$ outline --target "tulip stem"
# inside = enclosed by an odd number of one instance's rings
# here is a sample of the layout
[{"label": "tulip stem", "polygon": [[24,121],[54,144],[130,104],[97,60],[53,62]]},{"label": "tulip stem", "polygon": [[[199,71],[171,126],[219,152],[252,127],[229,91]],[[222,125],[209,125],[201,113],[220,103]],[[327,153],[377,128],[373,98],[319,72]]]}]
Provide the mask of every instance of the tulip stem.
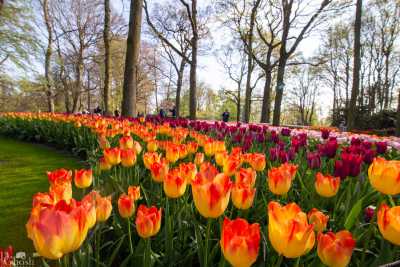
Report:
[{"label": "tulip stem", "polygon": [[204,260],[203,263],[204,267],[207,267],[208,265],[208,248],[210,236],[210,234],[212,219],[208,217],[207,222],[206,234],[205,243],[204,252],[203,256]]},{"label": "tulip stem", "polygon": [[131,230],[130,222],[129,218],[127,219],[128,225],[128,234],[129,242],[130,252],[133,256],[133,247],[132,243]]},{"label": "tulip stem", "polygon": [[395,207],[396,205],[394,201],[392,196],[391,195],[387,195],[388,197],[389,202],[392,207]]},{"label": "tulip stem", "polygon": [[144,238],[145,246],[146,246],[145,249],[143,256],[143,266],[146,267],[150,267],[151,265],[150,260],[151,262],[151,255],[150,257],[151,249],[151,240],[150,238],[146,238],[145,240]]},{"label": "tulip stem", "polygon": [[300,258],[302,257],[298,257],[296,260],[295,267],[299,267],[300,262]]},{"label": "tulip stem", "polygon": [[283,256],[281,255],[280,254],[275,265],[276,267],[280,267],[283,259]]}]

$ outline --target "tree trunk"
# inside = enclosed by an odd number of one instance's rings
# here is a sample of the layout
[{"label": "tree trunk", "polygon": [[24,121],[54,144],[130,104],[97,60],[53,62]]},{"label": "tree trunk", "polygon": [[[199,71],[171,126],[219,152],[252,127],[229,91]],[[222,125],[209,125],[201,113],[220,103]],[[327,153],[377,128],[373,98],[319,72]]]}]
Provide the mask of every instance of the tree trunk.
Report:
[{"label": "tree trunk", "polygon": [[253,68],[253,60],[252,56],[253,50],[252,52],[253,42],[253,36],[255,23],[257,10],[259,5],[260,1],[257,1],[254,5],[251,12],[249,29],[247,33],[247,68],[248,69],[247,74],[246,81],[245,98],[243,118],[243,121],[247,123],[249,122],[251,110],[251,99],[252,93],[251,80]]},{"label": "tree trunk", "polygon": [[44,18],[47,30],[48,35],[47,46],[45,57],[45,68],[46,90],[46,94],[48,105],[48,111],[50,112],[54,112],[54,99],[51,80],[50,73],[50,67],[52,52],[52,33],[53,33],[50,20],[48,9],[48,0],[43,0],[42,6],[43,10]]},{"label": "tree trunk", "polygon": [[353,82],[349,110],[347,117],[348,118],[347,125],[348,130],[354,129],[355,125],[355,118],[357,99],[359,90],[360,76],[360,70],[361,60],[360,56],[361,48],[360,38],[361,28],[362,4],[362,0],[357,0],[356,7],[356,17],[354,27],[354,61],[353,78]]},{"label": "tree trunk", "polygon": [[238,122],[240,121],[241,105],[241,84],[242,78],[240,78],[240,82],[238,82],[238,87],[237,91],[238,95],[237,102],[237,117],[236,121]]},{"label": "tree trunk", "polygon": [[110,0],[104,0],[104,28],[103,35],[105,54],[104,62],[105,66],[104,83],[103,96],[104,108],[104,112],[106,115],[110,115],[110,106],[109,99],[111,72],[111,65],[110,42]]},{"label": "tree trunk", "polygon": [[137,76],[138,62],[140,50],[141,24],[142,14],[143,0],[131,0],[130,13],[129,26],[126,55],[125,65],[124,80],[123,89],[122,112],[122,116],[136,116],[136,103],[137,81]]},{"label": "tree trunk", "polygon": [[78,61],[76,66],[75,67],[76,76],[75,87],[73,91],[72,90],[73,94],[72,99],[73,100],[71,113],[75,113],[78,112],[79,108],[79,104],[82,88],[81,84],[83,72],[83,54],[82,48],[78,57]]},{"label": "tree trunk", "polygon": [[385,74],[384,91],[384,109],[388,109],[389,105],[389,86],[390,88],[389,79],[389,58],[390,54],[389,53],[385,53]]},{"label": "tree trunk", "polygon": [[180,100],[181,90],[183,82],[183,78],[184,70],[186,63],[186,61],[183,57],[181,60],[179,69],[177,73],[177,81],[176,96],[175,101],[176,117],[178,118],[180,115]]},{"label": "tree trunk", "polygon": [[400,88],[399,90],[397,110],[396,123],[396,135],[399,136],[400,136]]},{"label": "tree trunk", "polygon": [[90,71],[87,71],[87,110],[90,111],[91,109],[91,93],[90,95],[91,88],[91,84]]},{"label": "tree trunk", "polygon": [[190,88],[189,97],[190,101],[189,106],[190,119],[194,120],[196,117],[197,104],[196,97],[197,83],[196,79],[197,63],[198,42],[199,36],[198,37],[197,21],[197,0],[192,0],[191,14],[192,18],[192,26],[193,36],[191,41],[192,53],[190,73]]},{"label": "tree trunk", "polygon": [[270,107],[271,89],[272,73],[270,70],[266,70],[268,71],[265,71],[265,80],[263,96],[262,108],[261,115],[261,123],[269,123],[270,121]]},{"label": "tree trunk", "polygon": [[292,1],[283,5],[283,16],[282,31],[281,44],[279,54],[279,60],[278,65],[277,76],[276,93],[274,106],[273,123],[274,126],[279,126],[280,124],[281,106],[283,94],[284,86],[284,79],[285,69],[288,57],[286,50],[286,46],[290,27],[290,17],[292,5]]}]

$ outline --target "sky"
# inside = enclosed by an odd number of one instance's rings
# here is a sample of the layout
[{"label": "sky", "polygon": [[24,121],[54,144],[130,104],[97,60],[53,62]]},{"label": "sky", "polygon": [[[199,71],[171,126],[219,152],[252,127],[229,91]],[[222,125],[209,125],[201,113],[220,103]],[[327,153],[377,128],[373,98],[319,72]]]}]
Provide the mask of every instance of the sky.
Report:
[{"label": "sky", "polygon": [[[197,72],[198,76],[198,81],[204,82],[214,90],[218,90],[222,88],[228,88],[234,85],[232,81],[230,80],[223,67],[218,61],[216,55],[212,52],[199,56],[198,59],[199,67]],[[302,53],[305,58],[310,57],[316,53],[320,46],[321,42],[319,33],[317,32],[302,41],[299,46],[297,51]],[[209,24],[211,37],[213,41],[213,50],[217,49],[220,45],[229,40],[228,32],[221,27],[215,22]],[[318,103],[320,107],[320,115],[323,117],[327,117],[331,106],[332,99],[333,97],[330,91],[326,88],[321,90],[321,95],[318,99]],[[112,2],[113,8],[118,14],[122,14],[127,21],[129,20],[129,0],[116,0]],[[212,4],[212,0],[202,0],[200,5],[207,5]],[[169,0],[157,0],[158,4]],[[154,3],[155,0],[148,0],[149,4]],[[258,84],[262,85],[262,81]]]}]

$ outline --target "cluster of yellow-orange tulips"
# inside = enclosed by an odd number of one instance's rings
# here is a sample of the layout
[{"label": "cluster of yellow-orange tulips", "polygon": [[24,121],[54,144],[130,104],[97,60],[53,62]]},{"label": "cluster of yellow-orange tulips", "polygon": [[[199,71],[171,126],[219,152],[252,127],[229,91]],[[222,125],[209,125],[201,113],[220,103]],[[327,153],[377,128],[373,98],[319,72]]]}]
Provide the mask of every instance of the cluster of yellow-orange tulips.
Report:
[{"label": "cluster of yellow-orange tulips", "polygon": [[[77,128],[86,127],[96,134],[102,154],[95,167],[104,175],[112,175],[115,168],[131,168],[138,164],[143,164],[148,173],[148,177],[140,177],[139,181],[149,179],[162,188],[166,198],[177,199],[184,197],[187,191],[192,192],[190,196],[199,214],[210,221],[226,214],[230,201],[237,210],[244,211],[252,208],[260,186],[265,187],[276,198],[265,203],[264,208],[268,219],[267,224],[268,240],[277,254],[290,259],[298,258],[308,253],[315,247],[320,261],[328,266],[347,266],[350,262],[357,241],[349,231],[336,225],[337,232],[329,231],[329,212],[314,208],[304,213],[298,204],[288,201],[288,196],[298,175],[299,165],[292,162],[287,162],[273,166],[268,162],[264,153],[243,151],[241,146],[227,147],[225,141],[212,138],[206,134],[181,127],[172,127],[167,123],[156,124],[142,120],[133,121],[99,117],[48,115],[47,120],[73,123]],[[57,259],[78,249],[84,241],[89,230],[98,222],[104,222],[110,217],[112,210],[111,196],[103,197],[97,191],[93,191],[78,201],[72,198],[72,172],[62,169],[48,173],[50,185],[49,193],[39,193],[33,197],[33,206],[27,226],[28,236],[32,239],[38,254],[50,259]],[[400,161],[376,157],[368,169],[369,182],[374,189],[387,196],[390,206],[381,201],[377,214],[376,221],[380,232],[384,239],[395,245],[400,246],[400,206],[396,206],[392,196],[400,193]],[[220,248],[225,259],[234,266],[250,266],[258,260],[262,232],[259,222],[251,223],[240,216],[229,219],[226,215],[221,224]],[[119,216],[128,220],[129,239],[131,240],[130,218],[135,217],[136,232],[142,239],[148,239],[158,234],[162,226],[162,209],[155,206],[148,207],[142,204],[136,209],[136,203],[141,197],[140,183],[129,185],[127,192],[121,193],[116,200]],[[343,180],[322,170],[315,173],[313,186],[320,199],[336,199]],[[74,176],[74,181],[77,188],[88,188],[92,184],[94,172],[90,170],[76,170]],[[205,236],[205,254],[209,253],[208,249],[209,236]],[[207,255],[203,254],[205,267],[208,263]],[[112,140],[117,140],[118,145],[112,146]],[[132,242],[129,249],[133,251]]]}]

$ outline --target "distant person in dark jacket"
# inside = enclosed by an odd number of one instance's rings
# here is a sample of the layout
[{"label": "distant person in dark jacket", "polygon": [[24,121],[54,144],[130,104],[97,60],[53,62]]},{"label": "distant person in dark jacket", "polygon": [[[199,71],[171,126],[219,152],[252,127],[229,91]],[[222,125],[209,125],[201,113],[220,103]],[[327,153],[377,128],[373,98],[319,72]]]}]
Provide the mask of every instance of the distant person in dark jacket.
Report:
[{"label": "distant person in dark jacket", "polygon": [[94,113],[100,115],[102,114],[102,110],[101,110],[100,106],[98,106],[94,109]]},{"label": "distant person in dark jacket", "polygon": [[166,117],[166,113],[164,109],[162,107],[159,112],[159,114],[161,118],[165,118]]},{"label": "distant person in dark jacket", "polygon": [[225,110],[222,114],[222,118],[223,122],[228,122],[229,120],[230,114],[228,110]]},{"label": "distant person in dark jacket", "polygon": [[174,106],[173,108],[169,110],[171,113],[171,115],[174,119],[176,116],[176,107]]},{"label": "distant person in dark jacket", "polygon": [[120,117],[120,115],[119,110],[115,110],[114,113],[115,118],[116,117]]}]

